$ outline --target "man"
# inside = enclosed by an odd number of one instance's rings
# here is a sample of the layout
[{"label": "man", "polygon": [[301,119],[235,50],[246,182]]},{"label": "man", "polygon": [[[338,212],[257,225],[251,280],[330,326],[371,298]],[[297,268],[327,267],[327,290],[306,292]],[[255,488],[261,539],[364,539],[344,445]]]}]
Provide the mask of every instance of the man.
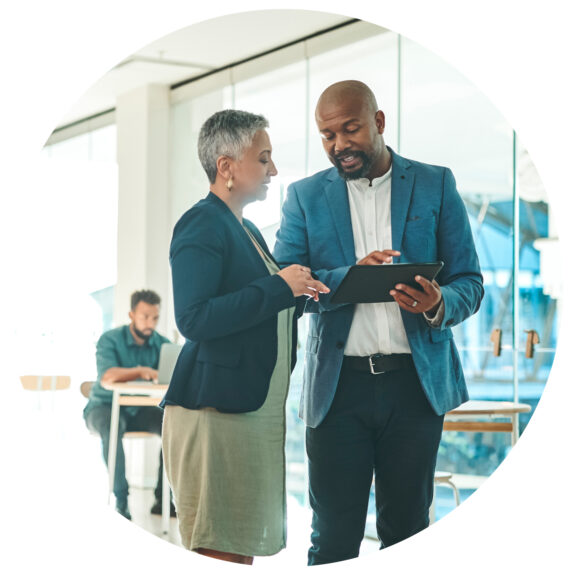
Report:
[{"label": "man", "polygon": [[[103,333],[98,341],[96,355],[98,379],[92,387],[89,400],[84,410],[84,417],[88,428],[101,436],[103,455],[108,466],[109,437],[112,400],[112,392],[104,389],[101,385],[100,381],[121,382],[136,380],[156,380],[158,376],[157,369],[161,345],[170,341],[155,330],[159,317],[161,301],[159,295],[150,290],[142,290],[133,293],[131,297],[130,323]],[[128,503],[128,484],[125,473],[125,456],[122,443],[122,435],[128,431],[146,431],[161,435],[162,419],[162,410],[157,407],[145,407],[123,406],[120,411],[116,460],[113,492],[116,498],[116,510],[126,518],[131,519]],[[162,514],[162,463],[160,457],[160,466],[155,494],[156,500],[151,510],[153,514]],[[170,503],[170,515],[174,514],[174,508]]]},{"label": "man", "polygon": [[[433,497],[433,479],[444,414],[468,399],[464,377],[450,328],[476,312],[483,295],[482,279],[464,204],[456,190],[454,177],[449,169],[410,161],[399,156],[384,144],[385,118],[369,88],[359,81],[342,81],[327,88],[318,99],[315,117],[325,150],[334,167],[290,185],[273,256],[281,263],[300,263],[309,267],[332,292],[306,304],[306,312],[311,312],[300,414],[306,423],[306,446],[309,464],[310,502],[313,511],[312,544],[307,558],[310,566],[357,557],[363,536],[371,483],[374,471],[378,533],[382,548],[396,543],[428,527],[428,511]],[[416,276],[423,292],[402,284],[392,288],[393,302],[336,306],[329,301],[351,265],[387,265],[394,262],[430,262],[438,260],[445,263],[436,283]]]}]

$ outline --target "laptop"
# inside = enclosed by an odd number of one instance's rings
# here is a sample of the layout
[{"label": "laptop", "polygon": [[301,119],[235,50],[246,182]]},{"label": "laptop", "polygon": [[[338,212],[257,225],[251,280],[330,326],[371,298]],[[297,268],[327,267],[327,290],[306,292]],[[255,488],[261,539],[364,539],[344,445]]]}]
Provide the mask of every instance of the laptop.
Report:
[{"label": "laptop", "polygon": [[172,343],[165,343],[161,345],[158,368],[158,384],[162,384],[169,385],[171,380],[178,357],[182,348],[182,344]]},{"label": "laptop", "polygon": [[134,380],[129,382],[129,384],[136,385],[151,385],[155,384],[164,385],[169,385],[180,352],[182,348],[182,344],[172,343],[163,343],[160,349],[160,352],[158,366],[158,375],[157,382],[150,380]]}]

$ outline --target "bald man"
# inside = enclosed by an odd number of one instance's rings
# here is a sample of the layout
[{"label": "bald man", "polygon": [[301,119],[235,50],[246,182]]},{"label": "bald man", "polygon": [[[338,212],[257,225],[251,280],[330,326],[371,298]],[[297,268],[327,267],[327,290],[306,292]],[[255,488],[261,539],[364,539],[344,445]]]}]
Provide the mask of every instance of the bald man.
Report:
[{"label": "bald man", "polygon": [[[328,563],[357,557],[364,532],[371,484],[374,476],[378,535],[382,547],[393,545],[427,527],[433,492],[433,479],[444,414],[469,399],[451,328],[477,312],[483,295],[482,278],[465,207],[456,189],[455,179],[449,169],[416,162],[399,156],[384,143],[385,117],[369,87],[359,81],[342,81],[327,87],[318,100],[315,117],[325,151],[333,167],[290,185],[273,256],[281,263],[300,263],[311,268],[332,292],[306,304],[310,317],[300,414],[306,425],[306,446],[309,464],[310,502],[313,511],[312,544],[307,557],[310,565]],[[421,291],[406,285],[392,286],[392,303],[332,304],[330,299],[351,266],[440,261],[445,263],[436,283],[417,276]]]}]

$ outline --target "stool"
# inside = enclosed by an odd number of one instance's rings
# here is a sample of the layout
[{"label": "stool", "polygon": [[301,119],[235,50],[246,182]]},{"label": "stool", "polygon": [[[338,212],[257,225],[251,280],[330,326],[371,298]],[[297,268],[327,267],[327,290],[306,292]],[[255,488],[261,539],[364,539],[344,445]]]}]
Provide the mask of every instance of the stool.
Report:
[{"label": "stool", "polygon": [[[434,488],[440,484],[445,484],[451,487],[454,493],[455,503],[456,501],[456,507],[459,506],[460,502],[459,490],[451,479],[452,477],[452,473],[445,471],[435,471],[434,480]],[[435,523],[435,491],[434,496],[432,502],[429,513],[430,520],[430,524]]]}]

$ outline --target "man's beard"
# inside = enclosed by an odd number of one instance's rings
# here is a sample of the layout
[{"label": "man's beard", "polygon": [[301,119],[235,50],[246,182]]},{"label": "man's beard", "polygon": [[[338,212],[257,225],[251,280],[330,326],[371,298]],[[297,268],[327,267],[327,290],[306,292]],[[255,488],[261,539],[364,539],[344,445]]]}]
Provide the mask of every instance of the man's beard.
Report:
[{"label": "man's beard", "polygon": [[[345,180],[353,180],[367,177],[371,166],[371,160],[366,153],[359,151],[355,151],[346,153],[344,152],[338,155],[333,155],[334,164],[336,167],[341,178]],[[361,159],[361,166],[359,169],[352,171],[345,171],[341,164],[340,159],[347,156],[352,156]]]},{"label": "man's beard", "polygon": [[146,334],[143,332],[139,330],[133,325],[133,330],[136,335],[136,336],[145,341],[146,341],[152,336],[153,332],[153,330],[148,334]]}]

